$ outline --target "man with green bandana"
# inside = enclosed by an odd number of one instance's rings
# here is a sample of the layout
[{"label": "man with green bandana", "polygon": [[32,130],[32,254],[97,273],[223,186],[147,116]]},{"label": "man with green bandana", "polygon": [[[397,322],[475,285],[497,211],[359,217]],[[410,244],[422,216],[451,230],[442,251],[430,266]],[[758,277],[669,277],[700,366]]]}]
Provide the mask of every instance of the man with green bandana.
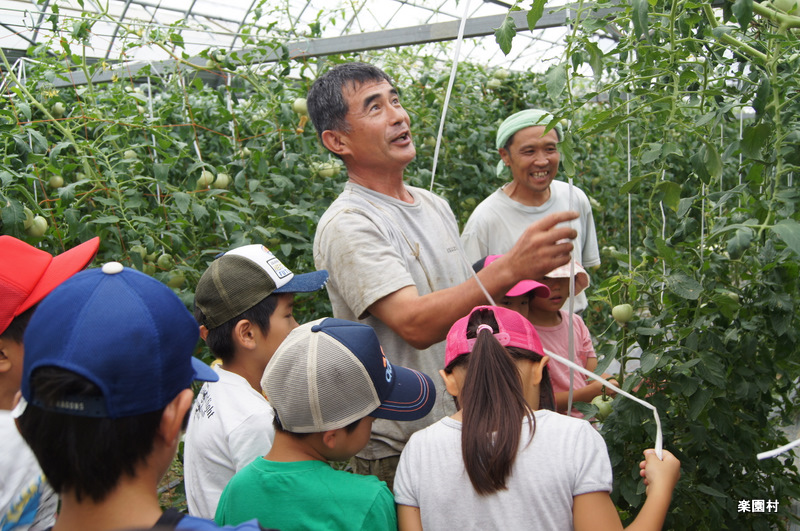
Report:
[{"label": "man with green bandana", "polygon": [[[577,231],[573,252],[575,260],[586,268],[599,266],[600,258],[591,206],[588,197],[583,191],[562,181],[555,180],[560,158],[558,143],[563,136],[561,123],[545,132],[553,117],[550,113],[537,109],[528,109],[514,114],[503,122],[497,131],[496,146],[502,160],[498,164],[497,174],[501,175],[507,166],[511,171],[512,181],[502,186],[477,206],[466,223],[461,238],[467,257],[474,262],[488,255],[499,255],[508,251],[530,224],[552,213],[570,210],[578,211],[581,217],[568,223]],[[575,297],[574,311],[579,312],[585,309],[588,303],[584,292]]]}]

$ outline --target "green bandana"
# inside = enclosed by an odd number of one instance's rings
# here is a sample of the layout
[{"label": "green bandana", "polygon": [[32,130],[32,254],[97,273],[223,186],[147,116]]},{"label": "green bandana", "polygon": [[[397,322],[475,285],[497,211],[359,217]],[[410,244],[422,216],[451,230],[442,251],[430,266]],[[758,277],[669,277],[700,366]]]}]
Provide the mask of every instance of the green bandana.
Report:
[{"label": "green bandana", "polygon": [[[504,120],[498,129],[496,140],[496,149],[503,148],[510,137],[520,130],[528,127],[537,126],[547,126],[553,118],[552,114],[546,111],[539,109],[528,109],[516,113]],[[560,122],[554,126],[559,142],[563,137],[563,130]],[[498,163],[497,170],[497,175],[501,174],[505,166],[502,160]]]}]

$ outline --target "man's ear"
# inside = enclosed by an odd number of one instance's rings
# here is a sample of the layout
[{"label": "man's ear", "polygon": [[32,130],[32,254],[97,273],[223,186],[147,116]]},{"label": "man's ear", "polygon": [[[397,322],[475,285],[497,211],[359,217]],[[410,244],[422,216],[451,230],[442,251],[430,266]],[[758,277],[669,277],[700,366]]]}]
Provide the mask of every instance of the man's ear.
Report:
[{"label": "man's ear", "polygon": [[241,319],[236,324],[232,333],[232,338],[235,345],[248,349],[252,349],[256,347],[255,329],[254,331],[255,324],[246,319]]},{"label": "man's ear", "polygon": [[200,325],[199,328],[199,333],[200,337],[203,341],[207,341],[207,339],[209,332],[208,328],[204,325]]},{"label": "man's ear", "polygon": [[321,137],[323,144],[328,150],[337,155],[341,156],[349,153],[346,135],[340,131],[327,130],[322,133]]},{"label": "man's ear", "polygon": [[184,389],[165,407],[162,416],[159,432],[166,443],[171,444],[176,443],[182,431],[184,420],[194,398],[193,390],[189,389]]},{"label": "man's ear", "polygon": [[504,148],[499,148],[498,151],[502,159],[506,166],[510,166],[511,158],[509,152]]}]

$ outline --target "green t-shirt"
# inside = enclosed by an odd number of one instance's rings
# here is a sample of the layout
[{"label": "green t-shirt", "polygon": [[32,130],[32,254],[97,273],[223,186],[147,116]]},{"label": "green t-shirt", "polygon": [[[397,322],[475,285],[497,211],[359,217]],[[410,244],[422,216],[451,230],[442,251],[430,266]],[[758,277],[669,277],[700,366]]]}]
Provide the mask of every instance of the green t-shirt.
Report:
[{"label": "green t-shirt", "polygon": [[218,525],[234,525],[256,517],[262,526],[286,531],[295,530],[397,530],[397,521],[393,495],[384,482],[373,476],[364,476],[333,469],[329,464],[319,461],[281,462],[268,461],[260,457],[235,474],[223,492],[218,505],[215,519]]}]

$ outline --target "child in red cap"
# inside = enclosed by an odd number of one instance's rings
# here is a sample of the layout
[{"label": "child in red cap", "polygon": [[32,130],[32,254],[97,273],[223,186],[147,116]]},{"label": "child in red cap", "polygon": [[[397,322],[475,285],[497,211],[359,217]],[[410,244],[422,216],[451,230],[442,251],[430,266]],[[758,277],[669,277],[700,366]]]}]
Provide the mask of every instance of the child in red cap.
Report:
[{"label": "child in red cap", "polygon": [[23,334],[38,303],[56,287],[89,264],[97,252],[100,239],[96,237],[55,257],[11,236],[3,235],[0,239],[0,438],[4,443],[4,450],[0,457],[0,468],[5,478],[0,489],[0,529],[12,528],[20,530],[53,526],[58,498],[44,478],[35,458],[17,431],[11,413],[14,396],[20,389],[24,351]]}]

